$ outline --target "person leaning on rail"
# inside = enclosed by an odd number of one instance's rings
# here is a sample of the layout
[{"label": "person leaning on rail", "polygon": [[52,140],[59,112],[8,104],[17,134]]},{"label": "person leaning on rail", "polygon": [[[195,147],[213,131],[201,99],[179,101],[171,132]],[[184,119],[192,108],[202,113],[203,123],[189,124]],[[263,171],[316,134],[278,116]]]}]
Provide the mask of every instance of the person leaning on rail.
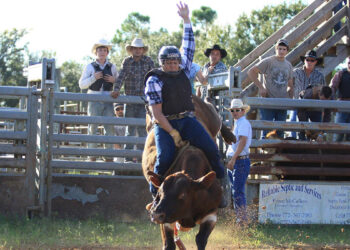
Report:
[{"label": "person leaning on rail", "polygon": [[[330,87],[332,88],[334,97],[338,97],[338,100],[346,101],[350,101],[350,56],[346,58],[347,68],[345,68],[337,72],[334,76],[331,81]],[[335,119],[335,123],[350,123],[350,112],[337,112],[336,115]],[[343,141],[344,136],[346,141],[350,141],[350,133],[345,134],[345,137],[343,133],[338,133],[334,135],[334,140],[338,142]]]},{"label": "person leaning on rail", "polygon": [[[284,39],[279,39],[275,46],[275,55],[265,58],[254,66],[248,71],[248,76],[259,89],[259,96],[266,98],[293,98],[293,68],[290,62],[285,59],[289,49],[289,43]],[[287,110],[273,109],[260,109],[262,120],[273,121],[286,121],[287,115]],[[284,131],[278,131],[277,133],[280,138],[284,138]],[[264,82],[261,82],[258,78],[259,73],[264,76]],[[261,138],[264,139],[268,131],[264,130]]]},{"label": "person leaning on rail", "polygon": [[[125,93],[127,95],[144,97],[144,78],[147,72],[148,72],[154,68],[154,63],[152,59],[148,56],[146,54],[148,50],[148,46],[146,46],[141,38],[135,38],[132,42],[124,47],[130,56],[126,57],[123,61],[114,89],[111,95],[113,98],[117,98],[123,85],[124,85]],[[126,118],[146,118],[146,112],[144,104],[134,104],[125,104],[125,114],[124,114]],[[126,136],[131,136],[146,137],[146,130],[142,127],[128,125],[126,131]],[[126,144],[124,149],[133,149],[134,144]],[[126,157],[125,162],[134,162],[138,159],[127,158]],[[143,145],[139,144],[136,146],[138,150],[143,150]]]}]

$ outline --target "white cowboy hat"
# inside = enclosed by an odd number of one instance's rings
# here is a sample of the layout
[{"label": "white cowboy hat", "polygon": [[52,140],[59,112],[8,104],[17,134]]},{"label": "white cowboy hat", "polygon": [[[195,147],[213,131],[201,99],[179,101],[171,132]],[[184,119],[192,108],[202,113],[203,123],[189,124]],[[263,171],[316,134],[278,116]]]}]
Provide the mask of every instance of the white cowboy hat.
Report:
[{"label": "white cowboy hat", "polygon": [[96,49],[99,47],[104,47],[108,48],[109,52],[110,51],[112,47],[112,43],[111,45],[107,40],[103,39],[100,40],[96,43],[93,45],[92,49],[92,53],[95,54],[96,54]]},{"label": "white cowboy hat", "polygon": [[246,113],[250,110],[250,106],[246,104],[243,104],[242,100],[240,99],[232,99],[231,103],[230,108],[226,108],[226,109],[231,111],[233,109],[244,109]]},{"label": "white cowboy hat", "polygon": [[126,49],[129,54],[131,53],[131,48],[134,47],[140,48],[144,48],[144,52],[145,54],[148,50],[148,46],[145,46],[142,39],[140,38],[135,38],[132,42],[132,43],[125,46]]}]

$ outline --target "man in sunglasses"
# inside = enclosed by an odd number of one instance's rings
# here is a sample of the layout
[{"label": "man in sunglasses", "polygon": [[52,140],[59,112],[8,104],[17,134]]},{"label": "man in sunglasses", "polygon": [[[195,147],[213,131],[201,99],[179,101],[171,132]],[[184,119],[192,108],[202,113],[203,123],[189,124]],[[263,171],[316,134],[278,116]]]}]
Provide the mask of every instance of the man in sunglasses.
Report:
[{"label": "man in sunglasses", "polygon": [[[311,50],[306,52],[305,56],[301,56],[300,59],[304,64],[302,67],[294,69],[293,73],[294,89],[294,98],[297,99],[319,99],[316,96],[321,88],[326,85],[325,78],[321,72],[316,69],[316,66],[322,64],[323,59],[317,56],[317,51]],[[299,121],[322,122],[322,111],[313,111],[306,109],[298,109],[297,113]],[[301,131],[299,134],[299,140],[305,140],[305,132]],[[313,90],[315,96],[308,97],[307,92]]]},{"label": "man in sunglasses", "polygon": [[228,109],[231,113],[232,117],[234,120],[234,127],[233,132],[237,139],[236,143],[231,144],[227,151],[227,157],[230,159],[227,165],[228,171],[228,177],[231,184],[232,196],[233,194],[234,207],[237,217],[237,222],[240,224],[246,222],[246,209],[245,186],[246,181],[249,174],[250,169],[249,148],[251,143],[252,137],[252,130],[250,122],[246,119],[245,114],[249,111],[250,107],[249,105],[245,105],[240,99],[233,99],[229,108]]},{"label": "man in sunglasses", "polygon": [[[347,65],[347,68],[341,70],[336,73],[331,81],[330,87],[331,87],[333,91],[333,95],[337,95],[338,100],[346,101],[350,101],[350,57],[347,57],[346,61]],[[336,115],[335,119],[335,123],[350,123],[350,113],[348,112],[337,112]],[[339,133],[334,135],[335,136],[334,140],[338,142],[343,141],[344,137],[344,133]],[[350,133],[348,133],[345,137],[345,141],[350,141]]]}]

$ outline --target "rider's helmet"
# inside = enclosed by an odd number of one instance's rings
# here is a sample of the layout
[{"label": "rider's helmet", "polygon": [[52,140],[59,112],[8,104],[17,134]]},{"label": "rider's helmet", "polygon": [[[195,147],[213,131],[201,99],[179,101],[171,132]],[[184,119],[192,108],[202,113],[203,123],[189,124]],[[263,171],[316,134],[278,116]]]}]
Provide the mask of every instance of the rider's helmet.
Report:
[{"label": "rider's helmet", "polygon": [[163,46],[160,50],[158,56],[159,64],[162,65],[163,65],[164,61],[167,60],[178,60],[180,64],[181,62],[181,54],[179,50],[179,49],[174,46]]}]

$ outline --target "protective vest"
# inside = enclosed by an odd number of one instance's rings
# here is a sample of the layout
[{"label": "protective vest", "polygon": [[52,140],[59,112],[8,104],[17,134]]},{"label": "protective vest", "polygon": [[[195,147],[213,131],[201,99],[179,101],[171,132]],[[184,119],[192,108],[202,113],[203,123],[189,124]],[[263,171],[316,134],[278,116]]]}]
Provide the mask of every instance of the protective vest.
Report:
[{"label": "protective vest", "polygon": [[339,90],[338,94],[339,98],[350,98],[350,73],[346,70],[348,69],[343,69],[341,80],[339,86]]},{"label": "protective vest", "polygon": [[[113,86],[113,84],[109,82],[107,82],[102,78],[96,81],[91,85],[90,85],[89,89],[92,90],[96,91],[100,91],[101,87],[103,88],[103,91],[111,91]],[[112,64],[108,62],[104,68],[103,71],[96,62],[92,62],[94,63],[91,63],[94,68],[95,72],[99,72],[102,71],[103,73],[103,75],[107,75],[107,74],[112,76],[112,72],[111,70]]]},{"label": "protective vest", "polygon": [[161,90],[163,103],[162,104],[162,111],[165,116],[173,115],[185,112],[186,111],[194,111],[194,106],[192,102],[192,93],[190,81],[183,70],[180,70],[179,73],[168,73],[158,69],[154,69],[147,73],[145,79],[145,83],[150,76],[155,75],[163,82],[162,91]]}]

